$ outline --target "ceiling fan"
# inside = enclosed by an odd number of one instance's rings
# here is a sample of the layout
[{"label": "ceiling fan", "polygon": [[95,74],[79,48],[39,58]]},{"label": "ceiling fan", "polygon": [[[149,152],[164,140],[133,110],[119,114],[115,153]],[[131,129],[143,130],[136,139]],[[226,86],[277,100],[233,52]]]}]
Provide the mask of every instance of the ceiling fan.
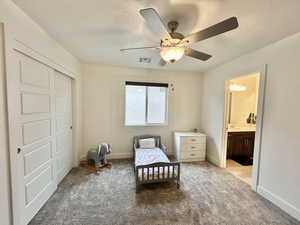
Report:
[{"label": "ceiling fan", "polygon": [[124,51],[144,49],[155,49],[160,50],[160,54],[161,58],[160,63],[161,67],[167,63],[173,63],[177,61],[183,57],[183,55],[195,58],[200,60],[205,61],[212,57],[211,55],[198,51],[188,47],[190,45],[195,43],[215,36],[237,28],[238,26],[238,22],[236,17],[232,17],[214,25],[205,29],[187,36],[185,36],[180,33],[176,32],[179,25],[177,21],[170,21],[168,24],[169,31],[165,26],[161,18],[156,10],[152,8],[148,8],[144,9],[140,9],[140,13],[143,17],[152,30],[158,34],[160,38],[160,46],[141,47],[120,49],[120,51]]}]

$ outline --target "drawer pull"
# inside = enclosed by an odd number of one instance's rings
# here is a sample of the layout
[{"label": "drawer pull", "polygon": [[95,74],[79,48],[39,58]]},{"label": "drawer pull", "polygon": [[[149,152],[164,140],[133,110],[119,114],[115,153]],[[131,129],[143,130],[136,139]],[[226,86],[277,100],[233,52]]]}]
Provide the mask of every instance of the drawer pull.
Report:
[{"label": "drawer pull", "polygon": [[195,156],[195,154],[190,154],[191,156]]},{"label": "drawer pull", "polygon": [[196,139],[191,139],[191,141],[196,141]]},{"label": "drawer pull", "polygon": [[197,147],[191,146],[192,149],[195,149]]}]

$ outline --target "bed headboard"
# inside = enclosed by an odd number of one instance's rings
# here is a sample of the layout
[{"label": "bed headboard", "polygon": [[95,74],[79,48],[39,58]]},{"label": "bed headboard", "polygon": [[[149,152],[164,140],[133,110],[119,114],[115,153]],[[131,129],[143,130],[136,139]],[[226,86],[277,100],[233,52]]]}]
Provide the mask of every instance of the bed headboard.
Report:
[{"label": "bed headboard", "polygon": [[148,135],[143,135],[139,136],[134,136],[133,141],[133,145],[137,145],[135,146],[139,147],[139,140],[142,139],[153,138],[155,139],[155,143],[156,147],[160,147],[161,145],[161,138],[160,136]]}]

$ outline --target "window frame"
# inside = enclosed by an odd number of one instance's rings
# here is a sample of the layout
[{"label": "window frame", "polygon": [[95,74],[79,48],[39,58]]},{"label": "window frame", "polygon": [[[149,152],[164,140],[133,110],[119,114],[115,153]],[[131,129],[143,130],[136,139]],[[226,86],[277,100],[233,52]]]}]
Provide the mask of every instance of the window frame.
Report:
[{"label": "window frame", "polygon": [[[146,82],[126,81],[124,87],[124,103],[125,101],[124,108],[124,126],[127,127],[142,127],[161,126],[168,126],[168,104],[169,92],[168,83],[158,83]],[[127,125],[126,122],[126,93],[126,87],[127,85],[144,86],[146,87],[145,106],[145,124],[133,124]],[[162,87],[166,88],[165,101],[165,119],[164,123],[148,123],[148,87]]]}]

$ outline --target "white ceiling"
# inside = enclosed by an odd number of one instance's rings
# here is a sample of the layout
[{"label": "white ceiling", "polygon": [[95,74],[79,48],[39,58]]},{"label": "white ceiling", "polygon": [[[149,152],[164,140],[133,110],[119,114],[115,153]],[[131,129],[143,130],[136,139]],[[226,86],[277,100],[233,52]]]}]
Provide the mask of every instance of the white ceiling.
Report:
[{"label": "white ceiling", "polygon": [[[168,65],[164,69],[180,70],[203,71],[276,41],[300,31],[299,13],[300,9],[300,0],[171,0],[68,0],[53,0],[49,1],[33,0],[12,0],[46,30],[60,43],[83,62],[95,62],[134,67],[158,68],[159,54],[156,50],[142,50],[127,52],[120,52],[119,48],[159,45],[159,37],[150,30],[139,13],[140,8],[154,7],[159,13],[165,23],[171,20],[177,20],[180,24],[177,31],[186,35],[198,31],[232,16],[237,16],[240,25],[238,29],[226,33],[193,45],[194,49],[213,55],[211,59],[205,62],[186,57],[176,63]],[[149,64],[139,64],[139,57],[151,57],[153,61]]]}]

